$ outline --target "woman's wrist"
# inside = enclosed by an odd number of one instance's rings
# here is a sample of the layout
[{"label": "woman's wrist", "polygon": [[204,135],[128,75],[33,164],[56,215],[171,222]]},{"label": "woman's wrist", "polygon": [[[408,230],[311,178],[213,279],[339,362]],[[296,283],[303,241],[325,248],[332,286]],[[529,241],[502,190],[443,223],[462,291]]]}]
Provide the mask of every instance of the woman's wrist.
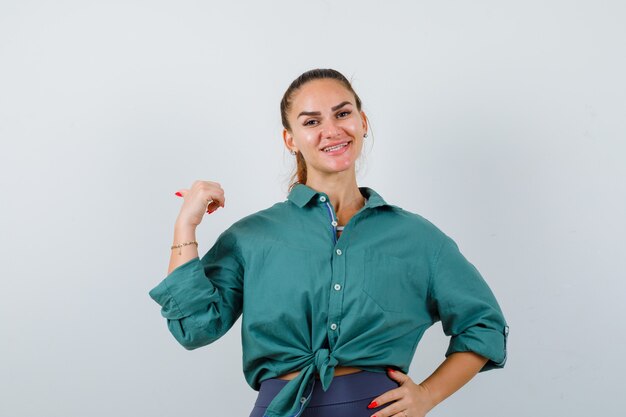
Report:
[{"label": "woman's wrist", "polygon": [[189,242],[196,242],[196,227],[181,225],[177,223],[175,227],[168,271],[168,275],[179,266],[199,256],[198,247],[197,243],[193,244]]},{"label": "woman's wrist", "polygon": [[190,240],[194,240],[195,238],[197,226],[185,223],[177,220],[174,226],[174,237],[183,239],[192,238]]},{"label": "woman's wrist", "polygon": [[422,388],[426,401],[425,401],[427,409],[426,412],[428,412],[437,406],[443,399],[434,392],[430,387],[428,383],[425,381],[417,385]]}]

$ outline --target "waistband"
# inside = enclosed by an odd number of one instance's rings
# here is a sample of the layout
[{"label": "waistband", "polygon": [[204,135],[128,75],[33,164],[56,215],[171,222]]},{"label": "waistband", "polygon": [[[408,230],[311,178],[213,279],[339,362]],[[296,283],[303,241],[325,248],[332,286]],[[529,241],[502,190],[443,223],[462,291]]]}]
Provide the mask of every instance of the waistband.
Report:
[{"label": "waistband", "polygon": [[[384,373],[375,372],[362,370],[363,371],[333,377],[330,385],[327,391],[323,391],[321,383],[319,379],[314,379],[315,382],[310,402],[308,407],[357,401],[377,396],[384,392],[398,387],[398,384]],[[267,407],[272,400],[289,381],[276,378],[272,378],[261,382],[259,392],[254,406]]]}]

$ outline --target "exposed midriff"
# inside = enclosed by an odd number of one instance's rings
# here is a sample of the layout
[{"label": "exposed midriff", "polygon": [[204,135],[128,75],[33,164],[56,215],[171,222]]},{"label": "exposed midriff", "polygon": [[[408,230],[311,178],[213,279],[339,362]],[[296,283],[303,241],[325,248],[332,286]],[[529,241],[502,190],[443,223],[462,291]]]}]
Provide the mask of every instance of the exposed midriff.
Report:
[{"label": "exposed midriff", "polygon": [[[353,367],[337,366],[334,370],[334,376],[338,376],[343,375],[354,373],[362,371],[362,369]],[[290,380],[294,378],[298,375],[300,371],[296,371],[289,373],[285,374],[276,378],[286,380]],[[319,379],[319,374],[315,373],[316,378]]]}]

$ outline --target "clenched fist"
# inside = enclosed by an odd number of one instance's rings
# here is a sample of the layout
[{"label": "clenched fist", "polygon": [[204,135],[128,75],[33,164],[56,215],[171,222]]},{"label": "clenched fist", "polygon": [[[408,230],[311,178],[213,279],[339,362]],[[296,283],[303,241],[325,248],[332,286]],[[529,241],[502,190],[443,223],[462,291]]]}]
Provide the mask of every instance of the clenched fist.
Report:
[{"label": "clenched fist", "polygon": [[195,180],[190,189],[181,189],[175,194],[182,197],[184,201],[179,213],[176,223],[181,226],[186,226],[197,227],[200,223],[205,213],[211,213],[220,207],[224,207],[225,198],[224,197],[224,191],[218,182]]}]

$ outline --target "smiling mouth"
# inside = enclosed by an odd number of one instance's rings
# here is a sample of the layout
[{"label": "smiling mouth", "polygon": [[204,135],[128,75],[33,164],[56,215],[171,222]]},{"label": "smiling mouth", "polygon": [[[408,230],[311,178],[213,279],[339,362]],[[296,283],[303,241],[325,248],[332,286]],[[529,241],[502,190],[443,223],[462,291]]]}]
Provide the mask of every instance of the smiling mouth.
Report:
[{"label": "smiling mouth", "polygon": [[323,148],[322,151],[326,153],[330,153],[344,148],[348,146],[352,141],[350,141],[330,147]]}]

